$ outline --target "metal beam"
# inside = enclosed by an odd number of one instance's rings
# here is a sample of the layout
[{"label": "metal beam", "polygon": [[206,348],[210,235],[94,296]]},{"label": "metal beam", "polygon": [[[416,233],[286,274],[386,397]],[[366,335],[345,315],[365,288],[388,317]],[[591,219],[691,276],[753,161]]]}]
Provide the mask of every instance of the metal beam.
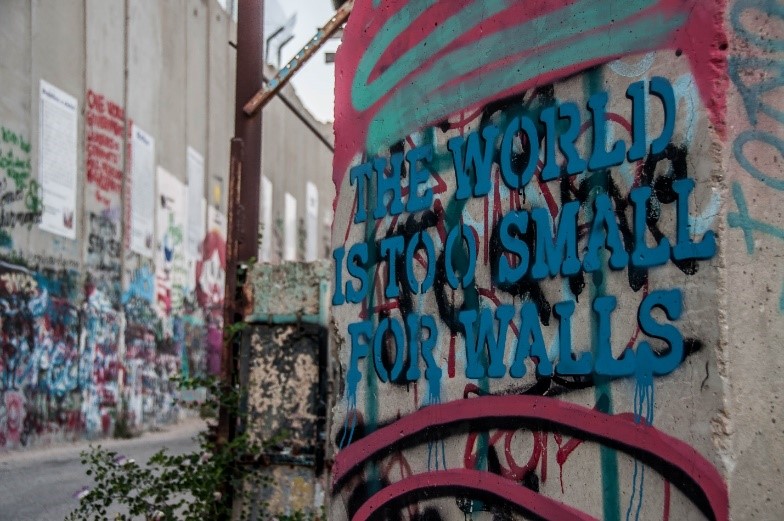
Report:
[{"label": "metal beam", "polygon": [[348,0],[335,14],[297,54],[292,60],[275,75],[265,87],[259,89],[256,93],[244,98],[248,100],[243,109],[248,116],[252,116],[269,101],[312,56],[341,28],[348,18],[354,5],[354,0]]},{"label": "metal beam", "polygon": [[292,111],[292,112],[333,154],[334,152],[334,146],[313,124],[306,115],[303,114],[281,91],[276,94],[277,96],[288,109]]},{"label": "metal beam", "polygon": [[[235,105],[235,135],[231,142],[231,156],[229,170],[228,218],[226,252],[226,272],[224,310],[224,336],[221,365],[221,388],[226,395],[233,391],[238,380],[238,358],[241,342],[241,334],[227,334],[235,330],[234,325],[242,322],[244,309],[247,304],[243,289],[247,265],[257,254],[257,247],[261,159],[262,116],[250,117],[243,112],[243,102],[263,85],[262,67],[264,63],[263,14],[263,0],[244,0],[238,3],[237,54]],[[225,403],[220,406],[216,438],[216,442],[219,448],[230,442],[236,436],[237,420],[235,411]],[[233,504],[235,491],[232,486],[232,476],[228,476],[223,485],[222,502],[227,506]]]}]

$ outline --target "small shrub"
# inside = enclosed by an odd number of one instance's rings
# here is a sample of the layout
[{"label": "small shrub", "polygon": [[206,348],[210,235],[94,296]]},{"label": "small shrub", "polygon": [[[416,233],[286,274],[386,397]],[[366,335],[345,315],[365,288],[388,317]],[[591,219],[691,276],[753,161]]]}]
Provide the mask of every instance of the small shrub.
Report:
[{"label": "small shrub", "polygon": [[[124,511],[111,519],[127,521],[140,518],[146,521],[202,521],[231,518],[232,505],[221,496],[226,485],[230,485],[243,506],[242,518],[248,519],[249,506],[254,504],[249,492],[271,485],[268,477],[263,476],[251,466],[241,463],[256,459],[262,448],[250,442],[248,435],[241,435],[224,445],[218,446],[213,425],[197,436],[198,451],[174,456],[165,449],[159,451],[144,465],[98,446],[81,453],[81,463],[87,467],[86,474],[94,479],[94,486],[82,496],[76,509],[67,517],[66,521],[94,521],[107,519],[109,508],[114,507]],[[225,394],[216,380],[189,379],[179,381],[181,388],[207,387],[208,393],[207,401],[194,405],[209,417],[221,404],[238,409],[239,393],[236,389]],[[261,519],[271,519],[265,512],[265,505],[256,502]],[[299,517],[286,516],[286,519],[308,519]]]}]

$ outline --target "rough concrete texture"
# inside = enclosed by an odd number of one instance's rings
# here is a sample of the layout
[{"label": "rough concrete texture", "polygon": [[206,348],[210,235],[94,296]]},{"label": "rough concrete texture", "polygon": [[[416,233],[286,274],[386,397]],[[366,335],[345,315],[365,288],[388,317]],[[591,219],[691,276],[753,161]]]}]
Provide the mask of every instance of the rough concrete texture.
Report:
[{"label": "rough concrete texture", "polygon": [[331,272],[329,263],[324,260],[310,263],[298,262],[287,262],[279,265],[267,264],[255,264],[249,272],[247,279],[253,295],[253,307],[250,316],[261,317],[271,315],[307,315],[318,316],[320,309],[320,282],[329,280]]},{"label": "rough concrete texture", "polygon": [[784,440],[780,419],[781,376],[783,218],[776,205],[784,148],[781,105],[782,8],[779,2],[760,0],[659,1],[433,2],[357,0],[337,57],[334,181],[337,189],[333,230],[333,316],[346,387],[333,414],[331,440],[336,448],[329,518],[473,519],[781,519],[784,515],[780,486]]},{"label": "rough concrete texture", "polygon": [[729,416],[721,423],[728,439],[727,467],[730,472],[730,502],[733,519],[781,519],[784,515],[784,497],[781,493],[781,478],[784,471],[784,427],[781,420],[784,403],[784,354],[780,347],[784,341],[784,264],[781,259],[784,252],[784,217],[781,210],[784,163],[784,114],[782,110],[782,65],[784,58],[784,8],[781,3],[743,0],[731,3],[728,9],[727,28],[730,38],[728,73],[731,81],[727,118],[730,131],[722,144],[727,167],[723,185],[726,212],[719,221],[725,267],[723,281],[726,285],[726,303],[720,311],[726,332],[725,371],[729,384],[725,390]]},{"label": "rough concrete texture", "polygon": [[265,519],[265,515],[295,516],[307,511],[313,511],[314,498],[318,497],[323,506],[325,496],[322,484],[314,480],[311,470],[303,467],[273,467],[263,471],[260,475],[270,480],[275,486],[259,486],[254,489],[248,489],[248,493],[260,499],[247,509],[249,520]]}]

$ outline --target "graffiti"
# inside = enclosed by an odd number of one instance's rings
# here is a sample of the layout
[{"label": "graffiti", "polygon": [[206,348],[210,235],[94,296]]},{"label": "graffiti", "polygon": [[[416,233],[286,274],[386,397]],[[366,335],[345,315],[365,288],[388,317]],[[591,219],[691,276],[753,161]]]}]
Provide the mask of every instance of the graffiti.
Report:
[{"label": "graffiti", "polygon": [[[698,156],[709,139],[721,139],[725,128],[724,69],[726,45],[720,2],[657,2],[617,3],[544,1],[522,7],[511,2],[400,2],[377,5],[359,1],[351,15],[337,60],[335,181],[337,192],[333,230],[333,307],[345,377],[344,399],[336,410],[333,433],[337,452],[331,518],[364,519],[372,515],[398,519],[459,519],[483,511],[505,520],[516,514],[543,519],[641,519],[702,514],[714,519],[728,519],[727,488],[715,467],[718,461],[711,436],[693,437],[678,422],[709,422],[723,404],[714,397],[686,416],[667,400],[655,400],[662,387],[700,393],[711,383],[685,366],[710,366],[718,323],[693,319],[703,307],[718,305],[705,289],[716,280],[717,233],[712,228],[721,203],[708,166]],[[460,416],[473,408],[477,418]],[[670,495],[671,484],[684,494]]]},{"label": "graffiti", "polygon": [[85,262],[88,268],[87,277],[87,293],[92,295],[93,287],[104,295],[115,310],[119,310],[122,291],[121,279],[122,231],[122,211],[121,189],[124,178],[125,158],[130,149],[123,150],[123,144],[130,148],[130,140],[126,138],[126,122],[123,108],[90,88],[86,93],[87,103],[85,130],[86,182],[89,188],[88,207],[93,209],[87,212],[84,247]]},{"label": "graffiti", "polygon": [[122,107],[109,100],[104,96],[92,90],[87,91],[87,106],[86,123],[87,131],[86,140],[87,182],[96,188],[96,200],[108,206],[112,201],[107,194],[120,194],[123,180],[123,136],[126,131],[125,117]]},{"label": "graffiti", "polygon": [[122,366],[118,352],[119,324],[118,316],[107,296],[97,289],[88,290],[87,300],[85,304],[85,344],[83,357],[88,363],[81,367],[80,380],[85,390],[83,398],[82,409],[88,433],[97,433],[110,434],[112,426],[112,418],[111,411],[117,407],[120,401],[119,385]]},{"label": "graffiti", "polygon": [[81,430],[81,416],[78,406],[78,397],[80,389],[79,370],[84,361],[80,357],[78,342],[79,312],[68,302],[75,289],[75,280],[72,272],[43,269],[34,272],[21,267],[3,263],[0,267],[0,304],[3,308],[2,327],[2,355],[0,359],[0,397],[5,396],[5,427],[0,420],[0,448],[27,446],[37,439],[48,437],[60,437],[73,435]]},{"label": "graffiti", "polygon": [[138,325],[128,328],[126,334],[129,339],[126,343],[128,347],[127,362],[127,377],[125,381],[125,388],[132,423],[141,426],[151,426],[163,424],[176,420],[180,411],[177,402],[178,393],[172,378],[180,376],[180,354],[172,354],[169,343],[157,342],[154,333]]},{"label": "graffiti", "polygon": [[181,310],[184,304],[185,294],[187,290],[187,279],[188,271],[185,265],[184,256],[180,251],[184,246],[183,237],[183,227],[177,225],[170,221],[162,240],[161,247],[164,260],[163,275],[158,279],[162,284],[162,296],[159,300],[159,304],[163,304],[165,311],[170,314],[173,310]]},{"label": "graffiti", "polygon": [[[594,0],[541,2],[525,10],[506,0],[494,0],[488,3],[465,2],[437,5],[432,1],[416,3],[397,2],[394,8],[361,8],[362,17],[368,20],[368,30],[340,55],[336,67],[352,72],[350,86],[337,92],[336,104],[343,110],[336,112],[336,126],[347,121],[347,141],[375,153],[380,147],[413,131],[438,122],[470,101],[470,106],[481,106],[534,86],[548,83],[622,56],[663,48],[677,48],[686,55],[713,122],[719,131],[723,130],[724,93],[716,73],[723,68],[726,41],[720,21],[720,2],[651,0],[633,3],[618,1],[611,5]],[[337,153],[335,164],[335,181],[338,186],[356,150],[347,147]],[[405,109],[413,98],[428,99],[413,115]],[[434,18],[444,21],[435,27],[430,21]],[[551,64],[545,71],[538,64],[544,62]],[[405,57],[390,62],[392,55]],[[412,76],[418,77],[416,82],[407,81]]]},{"label": "graffiti", "polygon": [[87,285],[104,293],[113,306],[118,307],[121,290],[120,280],[122,247],[120,242],[119,217],[116,213],[109,210],[104,210],[99,213],[90,212],[87,221],[87,239],[85,244],[86,254],[85,260],[89,270],[87,274]]},{"label": "graffiti", "polygon": [[[491,249],[493,284],[506,293],[519,294],[516,284],[529,284],[558,275],[571,278],[596,271],[600,266],[598,250],[605,245],[612,252],[608,264],[615,271],[629,267],[629,284],[635,292],[646,284],[647,270],[671,261],[687,274],[696,273],[695,261],[709,259],[717,252],[714,234],[708,230],[700,241],[691,242],[688,201],[695,182],[687,177],[684,151],[666,143],[672,133],[673,119],[666,106],[674,104],[674,91],[664,78],[654,78],[649,88],[665,98],[664,134],[650,143],[650,153],[627,197],[616,196],[613,179],[607,179],[606,193],[593,195],[593,215],[580,223],[579,229],[589,231],[578,234],[577,212],[588,203],[586,196],[562,199],[562,207],[553,211],[543,208],[510,211],[496,221]],[[526,375],[525,357],[537,359],[537,376],[553,376],[542,338],[541,324],[547,326],[552,308],[562,323],[554,340],[562,349],[556,372],[562,375],[640,376],[646,370],[657,376],[671,373],[683,358],[684,338],[675,330],[654,323],[647,314],[654,308],[663,308],[671,321],[679,319],[683,298],[679,289],[648,292],[639,303],[639,328],[649,336],[666,340],[670,351],[669,362],[650,350],[649,342],[641,342],[635,352],[628,350],[617,364],[610,353],[609,343],[598,352],[594,367],[591,353],[581,354],[581,363],[570,362],[570,322],[575,303],[569,300],[551,306],[542,295],[517,311],[510,305],[497,305],[495,315],[488,309],[480,314],[464,305],[459,312],[438,310],[453,332],[466,338],[466,374],[467,378],[504,377],[506,330],[514,327],[519,340],[509,374],[517,378]],[[378,279],[381,266],[389,266],[384,297],[411,300],[413,295],[452,290],[472,287],[480,254],[475,237],[491,233],[468,224],[452,227],[442,239],[441,254],[423,224],[437,222],[433,214],[425,214],[415,234],[389,234],[377,244],[356,243],[348,250],[336,248],[333,255],[336,261],[334,305],[363,302],[369,295],[369,276]],[[415,381],[420,377],[415,361],[419,353],[427,366],[426,379],[440,374],[429,351],[437,342],[438,331],[431,319],[427,326],[403,310],[405,324],[384,316],[375,332],[371,320],[352,324],[347,327],[352,340],[348,378],[351,385],[359,379],[358,362],[368,356],[381,382],[400,379],[405,352],[410,352],[409,368],[403,381]],[[477,131],[448,141],[456,173],[455,200],[487,196],[491,188],[490,171],[495,159],[489,149],[496,136],[504,134],[500,147],[500,174],[508,190],[522,190],[532,177],[532,168],[526,180],[515,178],[505,155],[512,152],[511,138],[520,127],[534,129],[527,137],[532,146],[541,141],[530,118],[513,117],[503,133],[493,124],[483,126],[484,146]],[[368,184],[379,186],[374,199],[366,202],[376,220],[403,213],[401,174],[404,154],[397,152],[391,158],[393,176],[384,174],[385,158],[374,158],[350,170],[350,180],[358,191],[354,224],[360,224],[368,218],[362,199]],[[616,159],[610,159],[607,152],[596,148],[589,161],[581,160],[573,147],[577,134],[570,136],[573,159],[584,163],[569,175],[620,165],[627,155],[622,140],[615,143]],[[428,144],[407,151],[410,183],[426,183],[433,147]],[[613,296],[595,298],[592,308],[605,326],[602,338],[609,342],[611,315],[617,304]],[[662,205],[675,205],[676,233],[669,240],[657,226]],[[386,332],[392,331],[398,351],[389,358],[394,365],[390,373],[385,367],[382,352]],[[429,188],[421,198],[408,197],[407,210],[413,214],[432,205],[433,192]],[[657,164],[670,161],[675,175],[652,179]],[[456,243],[470,246],[462,266],[453,260]],[[420,283],[414,274],[414,266],[420,260],[428,269]],[[429,330],[427,344],[411,342],[423,328]],[[578,235],[588,240],[582,260],[577,254]],[[465,174],[467,158],[474,158],[475,178]],[[647,247],[645,236],[649,229],[658,243],[656,248]],[[643,132],[632,132],[642,139],[642,146],[631,145],[629,155],[636,148],[648,149]],[[564,150],[565,162],[559,169],[569,174],[569,153]],[[388,190],[395,194],[388,209],[384,205],[384,197]],[[482,364],[484,345],[490,362],[486,374]],[[600,136],[606,132],[594,119],[593,128]],[[626,93],[644,89],[644,84],[633,84]],[[570,285],[576,297],[581,293],[580,283]],[[519,327],[511,323],[514,314],[521,314]],[[556,235],[551,236],[551,222],[559,222]],[[631,223],[625,215],[626,207],[632,207]],[[508,256],[517,256],[516,267],[511,264]],[[568,141],[558,138],[561,151]],[[547,158],[540,173],[546,177]],[[631,116],[644,127],[644,118]],[[350,276],[344,283],[344,265]],[[594,96],[588,102],[589,107],[600,97]],[[359,342],[364,335],[369,343]]]},{"label": "graffiti", "polygon": [[116,221],[111,216],[101,215],[91,212],[89,216],[88,226],[89,230],[88,239],[88,247],[87,251],[90,264],[94,268],[101,271],[112,272],[117,272],[119,269],[119,258],[121,254],[121,247],[120,242],[116,239],[118,232],[118,227]]},{"label": "graffiti", "polygon": [[154,274],[148,266],[145,265],[133,271],[130,282],[127,289],[123,294],[122,301],[124,305],[135,299],[139,299],[149,304],[155,303],[155,281]]},{"label": "graffiti", "polygon": [[2,416],[2,428],[0,431],[0,444],[4,445],[8,444],[15,445],[20,443],[22,435],[22,429],[25,419],[25,413],[24,400],[23,396],[16,392],[6,392],[4,395],[4,413]]},{"label": "graffiti", "polygon": [[[728,223],[731,227],[740,228],[743,232],[746,245],[746,250],[749,255],[754,254],[756,246],[754,236],[754,232],[770,236],[778,239],[784,242],[784,229],[775,226],[750,217],[749,212],[749,208],[741,185],[737,182],[733,182],[732,187],[732,193],[738,212],[732,212],[728,213]],[[779,303],[779,310],[784,313],[784,287],[783,285]]]},{"label": "graffiti", "polygon": [[210,230],[203,241],[202,252],[202,258],[196,265],[197,293],[197,298],[200,305],[205,308],[221,307],[224,299],[226,256],[226,247],[225,240],[218,230]]},{"label": "graffiti", "polygon": [[152,407],[156,400],[152,396],[156,389],[149,385],[151,381],[142,377],[147,366],[158,362],[157,351],[157,342],[161,335],[159,318],[155,303],[155,275],[148,266],[143,265],[133,271],[128,287],[121,297],[126,320],[125,335],[126,352],[125,357],[127,370],[124,388],[130,414],[131,423],[138,426],[156,424],[157,420]]},{"label": "graffiti", "polygon": [[[338,453],[333,470],[333,484],[338,489],[345,485],[347,478],[363,464],[394,448],[425,437],[427,432],[450,432],[447,427],[458,424],[472,430],[482,429],[482,424],[514,421],[518,425],[545,424],[554,429],[567,429],[584,439],[612,445],[657,469],[668,478],[678,476],[671,481],[683,490],[708,519],[728,520],[728,495],[723,479],[708,461],[686,444],[632,418],[624,416],[611,416],[576,405],[539,397],[519,396],[487,396],[468,400],[436,405],[409,415],[361,439]],[[385,488],[385,493],[370,497],[350,518],[355,519],[368,519],[371,512],[394,500],[416,501],[416,492],[432,487],[448,489],[443,493],[435,492],[431,497],[453,494],[452,489],[485,493],[512,504],[525,513],[544,519],[596,519],[522,487],[517,480],[501,476],[496,477],[469,469],[454,469],[418,474]]]},{"label": "graffiti", "polygon": [[[784,64],[776,54],[783,50],[778,40],[770,40],[743,21],[744,14],[755,11],[767,13],[780,19],[784,17],[784,7],[775,1],[761,0],[742,0],[735,3],[729,12],[732,28],[739,41],[738,52],[729,57],[728,74],[739,94],[751,128],[740,132],[735,138],[732,148],[733,158],[749,176],[765,186],[779,192],[784,191],[784,182],[775,176],[781,171],[780,160],[784,159],[784,139],[780,138],[784,123],[784,113],[771,102],[767,95],[784,86]],[[754,238],[754,232],[784,241],[784,232],[778,227],[750,217],[742,185],[737,180],[732,183],[732,193],[738,212],[728,214],[728,225],[742,229],[748,255],[754,255],[757,248]],[[771,161],[764,163],[758,160],[759,151],[771,149],[773,153]],[[779,310],[784,313],[784,285],[779,300]]]},{"label": "graffiti", "polygon": [[225,285],[226,253],[226,242],[222,231],[214,228],[209,230],[203,242],[202,249],[202,259],[196,263],[196,294],[197,302],[204,312],[206,332],[206,365],[204,373],[215,375],[220,373],[220,368],[223,322],[223,308]]},{"label": "graffiti", "polygon": [[171,378],[180,375],[180,356],[173,355],[167,342],[158,340],[160,337],[154,324],[134,322],[126,326],[126,362],[127,370],[124,389],[127,399],[132,423],[139,426],[159,425],[176,419],[178,408],[176,402],[177,393]]},{"label": "graffiti", "polygon": [[41,200],[41,188],[37,181],[31,178],[30,142],[20,135],[5,127],[0,127],[0,246],[11,249],[13,245],[11,230],[25,225],[28,229],[41,222],[42,205]]},{"label": "graffiti", "polygon": [[176,421],[179,416],[178,393],[173,377],[188,376],[191,369],[197,375],[204,358],[202,343],[203,328],[201,322],[190,309],[182,309],[182,315],[171,316],[171,333],[166,332],[157,305],[155,275],[149,266],[143,265],[133,271],[128,287],[121,297],[126,320],[125,335],[125,369],[124,392],[130,413],[130,421],[137,426],[154,426]]},{"label": "graffiti", "polygon": [[30,226],[40,222],[40,212],[11,212],[3,210],[0,213],[0,227],[5,228],[11,228],[24,225]]},{"label": "graffiti", "polygon": [[23,137],[4,127],[0,127],[3,145],[8,148],[0,158],[0,169],[4,170],[7,177],[14,181],[14,188],[17,190],[24,190],[29,179],[31,167],[29,155],[31,150],[29,141],[26,141]]},{"label": "graffiti", "polygon": [[[186,297],[193,287],[193,282],[189,280],[189,274],[185,251],[184,233],[186,217],[185,195],[185,185],[169,173],[159,169],[158,175],[159,194],[157,208],[157,236],[158,252],[156,258],[156,291],[158,308],[165,317],[170,317],[172,313],[182,311]],[[166,327],[171,335],[171,324]]]},{"label": "graffiti", "polygon": [[118,410],[125,406],[131,423],[141,428],[175,421],[180,417],[179,394],[171,377],[219,372],[225,263],[225,232],[214,228],[205,238],[204,257],[198,262],[186,260],[183,250],[184,209],[181,184],[168,191],[157,215],[166,223],[160,230],[161,258],[147,264],[132,256],[126,259],[126,284],[123,279],[122,214],[128,212],[129,202],[121,199],[125,154],[125,116],[121,107],[95,91],[88,90],[85,119],[86,200],[83,231],[78,241],[53,239],[51,255],[13,249],[29,240],[22,234],[41,222],[41,188],[31,167],[31,142],[20,133],[0,125],[0,247],[10,250],[0,263],[0,452],[84,437],[111,435]]},{"label": "graffiti", "polygon": [[[162,336],[159,316],[154,306],[154,276],[148,267],[143,266],[136,270],[122,299],[125,316],[125,353],[120,353],[120,314],[107,294],[89,282],[85,285],[76,269],[39,266],[34,269],[0,262],[0,440],[0,451],[75,439],[81,436],[105,436],[111,434],[118,409],[124,398],[131,423],[143,427],[171,422],[179,418],[178,393],[171,377],[181,375],[182,361],[185,352],[190,366],[203,372],[205,353],[202,345],[203,327],[196,314],[180,320],[184,327],[177,343]],[[73,304],[85,299],[81,306]]]}]

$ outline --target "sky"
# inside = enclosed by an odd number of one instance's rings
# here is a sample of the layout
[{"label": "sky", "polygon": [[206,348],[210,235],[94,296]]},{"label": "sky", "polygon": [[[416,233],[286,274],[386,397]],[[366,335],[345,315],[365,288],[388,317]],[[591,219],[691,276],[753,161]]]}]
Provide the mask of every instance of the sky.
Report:
[{"label": "sky", "polygon": [[[271,35],[274,30],[296,13],[296,23],[293,30],[294,38],[282,49],[282,62],[284,66],[316,33],[317,29],[325,24],[334,12],[331,0],[265,0],[265,39]],[[332,40],[327,42],[309,62],[300,69],[291,81],[304,104],[317,119],[325,121],[333,121],[334,87],[334,64],[325,64],[325,51],[335,52],[339,44],[339,40]],[[271,41],[270,62],[277,65],[277,44]]]}]

